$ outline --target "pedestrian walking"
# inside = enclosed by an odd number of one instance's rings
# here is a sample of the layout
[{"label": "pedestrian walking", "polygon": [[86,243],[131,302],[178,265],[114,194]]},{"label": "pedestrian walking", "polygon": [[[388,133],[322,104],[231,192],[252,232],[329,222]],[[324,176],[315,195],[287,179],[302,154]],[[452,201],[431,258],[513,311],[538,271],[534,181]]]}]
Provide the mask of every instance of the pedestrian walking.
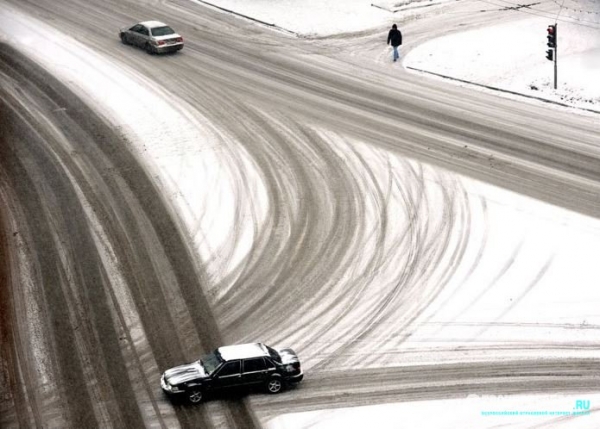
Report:
[{"label": "pedestrian walking", "polygon": [[393,61],[396,62],[399,58],[399,54],[398,49],[401,44],[402,46],[402,33],[397,29],[397,25],[393,24],[392,28],[389,32],[387,42],[388,45],[392,44],[393,50]]}]

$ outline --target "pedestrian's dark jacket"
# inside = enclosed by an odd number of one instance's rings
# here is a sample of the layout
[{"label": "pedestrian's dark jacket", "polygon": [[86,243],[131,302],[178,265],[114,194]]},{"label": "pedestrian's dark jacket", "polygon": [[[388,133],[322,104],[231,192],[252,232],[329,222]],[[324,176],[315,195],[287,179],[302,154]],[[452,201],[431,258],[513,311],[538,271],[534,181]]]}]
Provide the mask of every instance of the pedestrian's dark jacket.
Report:
[{"label": "pedestrian's dark jacket", "polygon": [[390,44],[395,47],[402,45],[402,35],[399,29],[391,29],[389,32],[387,43]]}]

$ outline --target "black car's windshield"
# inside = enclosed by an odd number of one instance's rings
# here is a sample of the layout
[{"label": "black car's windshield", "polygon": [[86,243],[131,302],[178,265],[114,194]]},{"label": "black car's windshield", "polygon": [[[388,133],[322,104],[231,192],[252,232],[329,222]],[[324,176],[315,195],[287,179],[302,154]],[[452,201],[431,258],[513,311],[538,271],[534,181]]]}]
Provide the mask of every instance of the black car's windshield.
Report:
[{"label": "black car's windshield", "polygon": [[278,363],[281,363],[281,358],[278,352],[272,348],[268,346],[266,346],[267,349],[271,358]]},{"label": "black car's windshield", "polygon": [[220,357],[213,353],[212,353],[205,356],[201,359],[201,363],[203,366],[207,374],[211,374],[218,367],[221,362],[221,361]]},{"label": "black car's windshield", "polygon": [[163,26],[165,27],[160,27],[152,28],[152,35],[155,36],[163,36],[173,34],[175,33],[174,30],[167,26]]}]

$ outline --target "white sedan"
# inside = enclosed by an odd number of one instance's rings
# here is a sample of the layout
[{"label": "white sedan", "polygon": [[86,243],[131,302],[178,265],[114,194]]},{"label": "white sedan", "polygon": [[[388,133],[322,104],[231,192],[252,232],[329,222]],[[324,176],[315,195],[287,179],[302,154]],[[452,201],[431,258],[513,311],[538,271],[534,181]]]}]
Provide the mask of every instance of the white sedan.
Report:
[{"label": "white sedan", "polygon": [[161,22],[157,21],[143,21],[129,28],[120,29],[119,36],[123,44],[129,44],[143,48],[150,54],[159,53],[174,52],[182,49],[184,44],[182,36],[176,33],[172,28]]}]

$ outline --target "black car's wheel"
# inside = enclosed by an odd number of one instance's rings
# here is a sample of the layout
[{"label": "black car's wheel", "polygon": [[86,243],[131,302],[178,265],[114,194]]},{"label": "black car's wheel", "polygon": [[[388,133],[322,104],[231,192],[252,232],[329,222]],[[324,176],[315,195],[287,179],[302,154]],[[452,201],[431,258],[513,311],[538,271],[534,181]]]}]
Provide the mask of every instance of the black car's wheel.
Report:
[{"label": "black car's wheel", "polygon": [[149,54],[153,54],[154,52],[151,45],[148,43],[146,43],[145,47],[145,51]]},{"label": "black car's wheel", "polygon": [[203,397],[203,394],[201,390],[193,390],[188,393],[188,400],[192,403],[196,404],[202,401]]},{"label": "black car's wheel", "polygon": [[275,377],[275,376],[270,378],[267,382],[266,386],[269,393],[274,394],[278,393],[282,390],[283,386],[283,383],[281,377]]},{"label": "black car's wheel", "polygon": [[120,38],[122,43],[126,45],[128,45],[129,44],[126,36],[123,32],[121,35],[120,33]]}]

